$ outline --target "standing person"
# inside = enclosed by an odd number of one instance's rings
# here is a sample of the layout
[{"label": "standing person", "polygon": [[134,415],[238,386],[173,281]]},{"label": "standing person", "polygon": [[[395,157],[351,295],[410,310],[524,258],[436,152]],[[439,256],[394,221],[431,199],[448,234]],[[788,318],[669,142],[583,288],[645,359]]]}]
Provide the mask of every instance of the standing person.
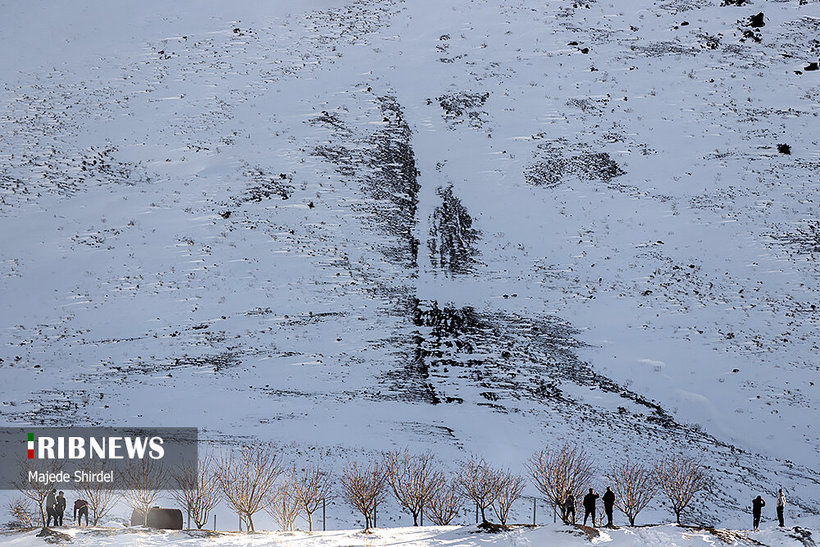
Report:
[{"label": "standing person", "polygon": [[759,494],[757,497],[753,499],[753,530],[758,532],[758,528],[761,516],[761,509],[765,506],[765,502]]},{"label": "standing person", "polygon": [[593,529],[595,526],[595,520],[596,502],[599,495],[594,492],[593,488],[589,488],[589,493],[585,495],[583,500],[583,504],[585,512],[584,519],[584,525],[586,525],[587,520],[588,516],[592,515],[592,523]]},{"label": "standing person", "polygon": [[[569,493],[564,503],[563,509],[565,517],[565,520],[570,522],[574,525],[576,520],[575,499],[573,495]],[[570,521],[570,512],[572,516]]]},{"label": "standing person", "polygon": [[615,500],[615,495],[608,485],[607,489],[602,499],[603,499],[604,507],[608,522],[606,526],[613,527],[613,512]]},{"label": "standing person", "polygon": [[57,525],[56,504],[56,489],[52,489],[48,494],[45,501],[46,506],[47,518],[46,528],[50,525],[52,518],[54,519],[55,526]]},{"label": "standing person", "polygon": [[64,513],[66,506],[66,500],[64,496],[64,492],[60,491],[56,499],[55,512],[56,513],[55,520],[55,525],[63,526],[63,521]]},{"label": "standing person", "polygon": [[785,495],[781,487],[778,492],[776,507],[778,520],[779,522],[778,526],[783,528],[784,524],[784,510],[786,502]]},{"label": "standing person", "polygon": [[88,520],[88,509],[89,505],[87,501],[81,499],[75,500],[74,509],[74,519],[78,525],[81,525],[81,519],[84,514],[87,527],[89,523]]}]

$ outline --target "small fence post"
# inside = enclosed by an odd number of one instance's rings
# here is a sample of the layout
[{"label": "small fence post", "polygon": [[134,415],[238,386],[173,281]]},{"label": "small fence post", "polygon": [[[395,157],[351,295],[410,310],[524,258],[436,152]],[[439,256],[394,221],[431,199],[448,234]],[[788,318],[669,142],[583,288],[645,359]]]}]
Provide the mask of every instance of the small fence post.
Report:
[{"label": "small fence post", "polygon": [[325,507],[326,503],[324,497],[322,500],[322,532],[326,531]]},{"label": "small fence post", "polygon": [[537,525],[536,524],[536,499],[537,498],[533,497],[533,526]]},{"label": "small fence post", "polygon": [[479,522],[478,518],[479,511],[478,507],[478,503],[476,503],[475,510],[475,523],[478,524]]},{"label": "small fence post", "polygon": [[375,528],[377,527],[376,523],[377,509],[377,503],[378,502],[374,503],[373,520],[373,527]]},{"label": "small fence post", "polygon": [[242,520],[241,515],[238,515],[239,519],[239,532],[243,531],[242,530]]},{"label": "small fence post", "polygon": [[216,519],[216,514],[214,514],[213,517],[213,530],[215,531],[217,530]]}]

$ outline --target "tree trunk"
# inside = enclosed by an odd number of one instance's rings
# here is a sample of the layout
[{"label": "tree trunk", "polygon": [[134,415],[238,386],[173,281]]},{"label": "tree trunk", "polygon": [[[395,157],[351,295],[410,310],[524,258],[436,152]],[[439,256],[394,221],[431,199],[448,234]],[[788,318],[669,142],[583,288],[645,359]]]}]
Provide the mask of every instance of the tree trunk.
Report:
[{"label": "tree trunk", "polygon": [[312,531],[312,518],[311,513],[307,513],[307,518],[309,525],[309,531]]},{"label": "tree trunk", "polygon": [[679,526],[681,524],[680,519],[680,512],[676,512],[676,521]]},{"label": "tree trunk", "polygon": [[414,512],[412,513],[414,522],[414,526],[418,526],[418,513],[416,512]]},{"label": "tree trunk", "polygon": [[252,519],[252,515],[248,514],[246,517],[247,531],[251,532],[255,532],[254,527]]},{"label": "tree trunk", "polygon": [[630,516],[629,518],[630,526],[635,526],[635,517]]}]

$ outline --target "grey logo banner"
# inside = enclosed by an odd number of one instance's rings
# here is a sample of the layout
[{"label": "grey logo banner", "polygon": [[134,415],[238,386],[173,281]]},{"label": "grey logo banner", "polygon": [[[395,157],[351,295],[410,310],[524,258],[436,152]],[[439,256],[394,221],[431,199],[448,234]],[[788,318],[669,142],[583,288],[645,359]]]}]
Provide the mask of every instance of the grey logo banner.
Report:
[{"label": "grey logo banner", "polygon": [[154,490],[179,489],[181,477],[195,476],[198,468],[198,430],[194,428],[141,427],[137,428],[79,427],[54,428],[42,427],[0,427],[0,461],[5,462],[0,468],[0,489],[34,489],[81,490],[85,488],[128,489],[146,488]]}]

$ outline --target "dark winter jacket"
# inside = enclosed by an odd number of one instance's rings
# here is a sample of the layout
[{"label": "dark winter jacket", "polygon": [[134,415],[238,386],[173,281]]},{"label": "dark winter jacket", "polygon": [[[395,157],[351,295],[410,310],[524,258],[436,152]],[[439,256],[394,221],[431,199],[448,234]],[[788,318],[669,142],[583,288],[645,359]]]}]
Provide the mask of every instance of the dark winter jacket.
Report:
[{"label": "dark winter jacket", "polygon": [[583,505],[586,510],[591,511],[595,509],[596,505],[596,501],[599,496],[597,493],[588,493],[583,500]]},{"label": "dark winter jacket", "polygon": [[56,509],[55,507],[56,512],[61,514],[64,513],[66,506],[66,500],[64,496],[58,496],[56,499]]},{"label": "dark winter jacket", "polygon": [[606,492],[603,496],[603,501],[605,508],[611,509],[614,505],[615,501],[615,496],[614,492],[609,489],[608,488]]},{"label": "dark winter jacket", "polygon": [[568,512],[570,511],[574,512],[575,510],[575,500],[574,496],[570,495],[568,495],[564,503],[564,510]]},{"label": "dark winter jacket", "polygon": [[78,511],[82,514],[84,511],[87,517],[88,511],[88,502],[81,499],[77,499],[74,504],[74,518],[76,521]]},{"label": "dark winter jacket", "polygon": [[49,513],[55,511],[56,507],[56,496],[53,492],[49,492],[46,498],[45,503],[46,509]]},{"label": "dark winter jacket", "polygon": [[762,509],[765,505],[765,502],[760,495],[754,499],[753,500],[753,513],[756,515],[760,515]]}]

